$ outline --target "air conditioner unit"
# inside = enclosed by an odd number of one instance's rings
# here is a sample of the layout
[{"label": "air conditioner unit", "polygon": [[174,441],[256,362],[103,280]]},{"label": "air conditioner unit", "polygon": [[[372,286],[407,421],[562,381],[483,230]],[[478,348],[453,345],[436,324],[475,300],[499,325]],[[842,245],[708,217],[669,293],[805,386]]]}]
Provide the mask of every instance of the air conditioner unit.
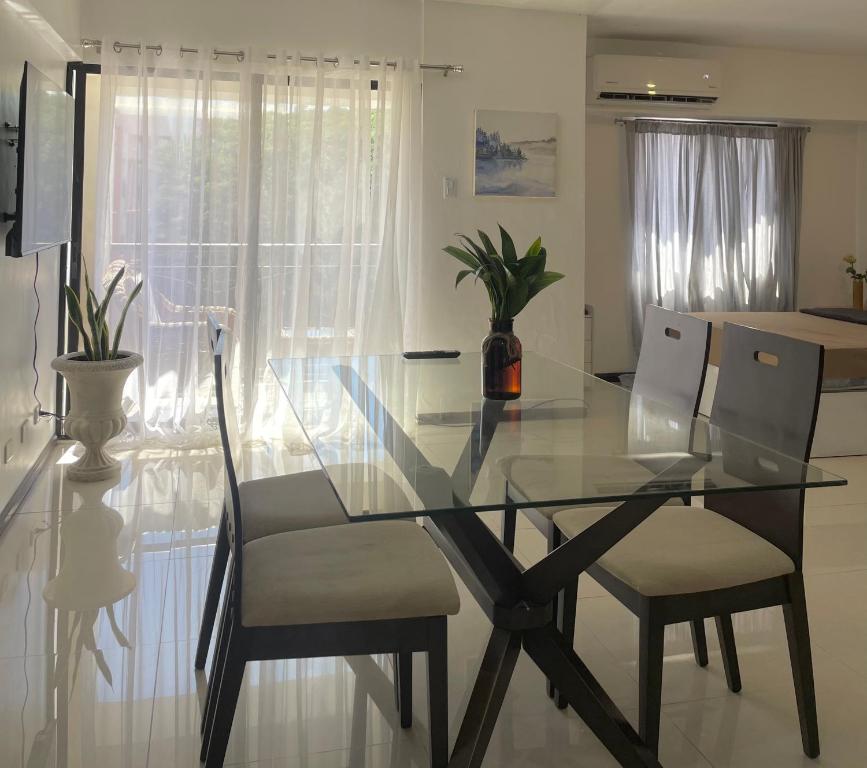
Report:
[{"label": "air conditioner unit", "polygon": [[714,60],[623,55],[606,55],[592,56],[593,92],[598,102],[647,102],[665,104],[713,104],[720,98],[722,86],[720,63]]}]

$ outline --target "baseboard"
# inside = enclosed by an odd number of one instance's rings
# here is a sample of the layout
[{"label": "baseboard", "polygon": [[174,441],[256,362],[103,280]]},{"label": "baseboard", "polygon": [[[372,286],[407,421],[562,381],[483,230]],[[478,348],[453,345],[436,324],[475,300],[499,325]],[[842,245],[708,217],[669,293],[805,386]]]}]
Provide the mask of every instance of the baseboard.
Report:
[{"label": "baseboard", "polygon": [[39,474],[43,469],[59,443],[64,441],[53,436],[46,444],[35,461],[11,496],[9,500],[0,512],[0,534],[1,536],[9,522],[28,496]]}]

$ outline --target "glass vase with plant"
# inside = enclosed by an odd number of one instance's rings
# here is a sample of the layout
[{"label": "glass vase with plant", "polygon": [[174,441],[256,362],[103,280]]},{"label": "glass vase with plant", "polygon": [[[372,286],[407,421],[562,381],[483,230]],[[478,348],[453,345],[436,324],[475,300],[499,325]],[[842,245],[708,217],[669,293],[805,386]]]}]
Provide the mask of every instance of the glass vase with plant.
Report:
[{"label": "glass vase with plant", "polygon": [[465,235],[457,234],[464,247],[447,246],[443,250],[467,267],[458,272],[455,282],[455,289],[467,277],[471,275],[485,286],[491,306],[490,333],[482,342],[482,378],[483,396],[492,399],[509,400],[518,398],[521,393],[521,372],[522,350],[520,341],[513,331],[513,320],[540,291],[563,278],[563,274],[546,270],[547,253],[539,236],[529,247],[523,257],[519,258],[512,237],[499,225],[501,247],[499,253],[489,236],[484,231],[478,230],[480,244]]},{"label": "glass vase with plant", "polygon": [[867,277],[867,273],[861,273],[855,270],[856,259],[854,255],[849,254],[843,258],[843,262],[847,265],[845,271],[852,279],[853,293],[853,308],[859,310],[863,309],[863,302],[864,282]]}]

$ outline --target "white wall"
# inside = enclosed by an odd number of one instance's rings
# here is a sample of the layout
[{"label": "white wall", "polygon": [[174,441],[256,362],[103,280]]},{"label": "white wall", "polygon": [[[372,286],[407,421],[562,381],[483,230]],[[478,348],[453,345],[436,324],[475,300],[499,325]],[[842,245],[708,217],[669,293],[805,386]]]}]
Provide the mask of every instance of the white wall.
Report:
[{"label": "white wall", "polygon": [[[53,433],[53,424],[47,420],[34,427],[31,419],[35,403],[33,395],[34,375],[31,367],[34,345],[33,327],[36,313],[33,285],[36,264],[34,255],[15,260],[3,256],[3,241],[8,228],[5,224],[0,231],[0,351],[0,509],[5,505]],[[74,41],[78,36],[78,2],[40,2],[36,8],[20,0],[15,3],[0,3],[0,122],[18,123],[18,92],[25,59],[29,60],[60,84],[65,82],[66,61],[73,56],[59,33]],[[41,378],[38,393],[46,409],[54,410],[55,376],[49,365],[57,350],[57,313],[59,282],[59,248],[53,248],[40,253],[40,272],[37,286],[42,305],[37,326],[39,352],[37,363]],[[14,164],[14,150],[4,144],[0,146],[3,184],[7,180]],[[8,464],[2,464],[3,445],[10,439],[14,448],[15,458]],[[26,423],[25,441],[20,441],[20,427]]]},{"label": "white wall", "polygon": [[599,106],[588,99],[587,152],[588,156],[587,209],[587,302],[594,306],[594,370],[603,372],[631,370],[635,364],[629,332],[628,257],[626,234],[623,129],[614,124],[614,116],[644,114],[729,119],[770,119],[810,125],[805,156],[798,306],[847,305],[851,300],[851,290],[840,261],[846,253],[856,253],[867,268],[867,227],[862,222],[867,214],[867,144],[862,123],[867,121],[867,57],[821,55],[748,49],[716,48],[644,41],[589,40],[590,53],[622,53],[716,58],[722,62],[723,96],[713,108],[674,109]]},{"label": "white wall", "polygon": [[[583,360],[584,242],[585,18],[576,15],[435,2],[425,8],[424,59],[463,63],[467,71],[459,77],[426,77],[424,104],[424,222],[422,274],[426,297],[422,310],[423,347],[452,347],[475,351],[486,332],[489,312],[484,291],[467,279],[456,292],[453,283],[460,265],[439,250],[454,241],[454,232],[474,233],[477,228],[495,235],[498,221],[512,234],[519,251],[540,234],[549,252],[549,268],[565,273],[567,278],[539,295],[516,321],[515,328],[525,347],[576,365]],[[551,112],[559,114],[558,190],[556,199],[477,198],[473,196],[474,112],[475,108]],[[457,198],[442,198],[442,177],[457,178]]]},{"label": "white wall", "polygon": [[844,274],[843,255],[856,253],[856,219],[867,214],[866,209],[857,210],[856,183],[858,163],[863,162],[858,149],[858,127],[850,124],[819,123],[814,125],[807,139],[804,162],[804,178],[798,287],[798,306],[847,306],[851,301],[851,280]]},{"label": "white wall", "polygon": [[421,45],[421,23],[423,0],[256,0],[250,3],[239,0],[147,0],[82,0],[81,29],[84,37],[194,45],[200,42],[230,47],[264,46],[274,50],[299,48],[306,53],[417,56]]}]

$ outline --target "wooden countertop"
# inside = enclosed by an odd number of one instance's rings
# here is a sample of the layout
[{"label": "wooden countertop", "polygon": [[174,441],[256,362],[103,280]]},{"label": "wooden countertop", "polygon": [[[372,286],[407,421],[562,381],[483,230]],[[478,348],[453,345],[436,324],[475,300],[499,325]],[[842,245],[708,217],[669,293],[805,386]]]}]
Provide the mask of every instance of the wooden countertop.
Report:
[{"label": "wooden countertop", "polygon": [[691,314],[711,322],[713,327],[709,362],[719,366],[724,322],[735,323],[823,345],[825,350],[824,379],[867,378],[867,326],[819,317],[798,312],[699,312]]}]

